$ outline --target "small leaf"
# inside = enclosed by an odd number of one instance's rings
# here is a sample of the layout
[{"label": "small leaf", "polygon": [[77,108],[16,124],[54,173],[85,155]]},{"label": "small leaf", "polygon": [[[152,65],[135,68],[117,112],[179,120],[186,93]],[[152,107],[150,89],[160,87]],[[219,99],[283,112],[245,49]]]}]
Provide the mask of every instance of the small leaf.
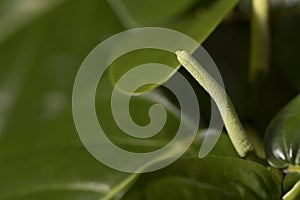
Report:
[{"label": "small leaf", "polygon": [[300,122],[300,95],[298,95],[277,114],[270,124],[267,130],[265,142],[265,148],[267,156],[268,161],[272,166],[280,168],[290,167],[293,170],[299,170],[300,160]]}]

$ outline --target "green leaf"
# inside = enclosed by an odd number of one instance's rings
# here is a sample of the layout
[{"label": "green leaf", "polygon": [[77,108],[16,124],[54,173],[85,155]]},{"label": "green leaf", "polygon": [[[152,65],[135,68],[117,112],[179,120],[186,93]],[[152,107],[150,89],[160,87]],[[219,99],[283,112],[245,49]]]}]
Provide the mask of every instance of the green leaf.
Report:
[{"label": "green leaf", "polygon": [[130,190],[124,196],[123,200],[127,200],[143,199],[147,200],[152,199],[178,199],[182,200],[205,199],[276,199],[280,199],[281,193],[281,189],[280,178],[267,168],[254,162],[235,158],[222,157],[216,156],[209,156],[202,159],[196,158],[181,160],[169,167],[155,173],[143,175],[143,179],[138,180]]},{"label": "green leaf", "polygon": [[[239,156],[233,146],[227,134],[228,133],[223,132],[220,136],[216,144],[208,155],[223,156],[230,157],[234,157],[238,158]],[[206,131],[208,131],[205,129],[201,131],[199,135],[200,138],[197,140],[195,140],[200,142],[200,145],[195,145],[195,147],[193,147],[197,150],[197,154],[207,133]],[[196,153],[195,155],[197,155]]]},{"label": "green leaf", "polygon": [[[168,52],[162,50],[146,49],[142,49],[140,50],[132,51],[126,54],[121,56],[110,65],[109,69],[109,73],[111,80],[115,85],[119,79],[127,72],[137,66],[148,63],[158,63],[173,67],[174,69],[178,69],[180,67],[175,55]],[[166,76],[161,76],[161,81],[156,84],[148,84],[137,89],[136,93],[141,93],[154,89],[168,80],[173,74],[169,74]],[[122,88],[122,85],[118,85],[118,88],[126,92],[126,88]]]},{"label": "green leaf", "polygon": [[[72,125],[72,119],[69,114],[71,108],[68,106],[54,119],[46,121],[32,129],[32,127],[22,128],[26,131],[33,131],[31,133],[23,135],[19,133],[7,135],[2,141],[0,156],[1,169],[0,174],[1,178],[0,183],[0,199],[38,199],[42,198],[49,199],[53,198],[68,199],[79,199],[83,198],[94,199],[104,198],[111,199],[119,199],[126,190],[135,180],[138,174],[134,174],[122,173],[105,166],[93,158],[85,149],[77,137],[77,134]],[[99,121],[103,126],[104,129],[108,129],[108,137],[120,147],[131,151],[138,152],[148,151],[157,149],[167,144],[175,132],[179,123],[174,111],[174,113],[169,112],[166,124],[160,133],[149,140],[145,140],[129,137],[119,129],[113,121],[110,110],[110,93],[113,88],[106,74],[99,83],[99,88],[97,94],[97,107],[101,107],[99,113]],[[132,98],[132,106],[131,108],[133,119],[138,119],[138,123],[146,123],[149,116],[144,114],[150,105],[157,103],[140,96]],[[63,121],[66,126],[61,126]],[[23,148],[15,148],[19,146]]]},{"label": "green leaf", "polygon": [[[132,24],[134,20],[134,27],[145,26],[158,26],[176,30],[189,36],[201,44],[208,37],[231,10],[237,4],[238,0],[220,0],[208,1],[204,0],[196,3],[192,0],[186,1],[172,1],[168,0],[163,2],[158,0],[152,1],[147,1],[141,5],[140,1],[134,0],[121,1],[109,0],[116,13],[121,14],[119,17],[121,21],[130,17],[130,22],[122,22],[126,24]],[[117,82],[119,78],[131,69],[139,65],[151,62],[156,62],[168,65],[177,71],[180,66],[173,54],[162,51],[147,49],[134,51],[124,55],[114,62],[110,67],[110,75],[113,83]],[[165,82],[170,78],[172,74],[169,74],[161,78],[161,81],[156,84],[150,84],[136,91],[140,93],[150,90]],[[148,7],[155,7],[155,15],[153,15],[153,11]],[[171,4],[171,9],[162,9],[167,7]],[[185,49],[188,51],[193,51],[196,49]],[[161,9],[168,12],[160,12]],[[170,20],[172,15],[174,19]],[[159,9],[157,13],[157,5]]]},{"label": "green leaf", "polygon": [[1,189],[0,199],[39,199],[42,197],[45,199],[82,199],[83,197],[89,199],[98,199],[104,196],[122,180],[128,178],[125,174],[114,171],[102,165],[90,156],[80,144],[74,145],[66,144],[59,146],[60,145],[44,148],[32,148],[29,150],[23,150],[18,153],[8,153],[0,156],[1,168],[1,183],[0,181]]},{"label": "green leaf", "polygon": [[155,0],[146,0],[142,2],[138,0],[124,0],[120,1],[112,0],[108,0],[114,10],[119,17],[120,21],[125,25],[129,25],[130,28],[134,27],[153,26],[158,26],[168,28],[172,28],[188,35],[201,43],[206,39],[238,2],[238,0],[215,0],[211,1],[207,0],[187,0],[183,1],[175,0],[167,0],[163,1]]},{"label": "green leaf", "polygon": [[[75,75],[83,59],[93,47],[110,36],[124,30],[117,17],[105,1],[89,0],[82,0],[70,1],[30,0],[14,1],[7,0],[0,2],[0,67],[0,189],[0,199],[99,199],[105,197],[113,197],[113,199],[120,199],[125,191],[133,184],[137,175],[122,173],[104,166],[92,157],[83,146],[77,135],[72,118],[71,103],[71,95]],[[123,134],[111,123],[110,116],[99,121],[106,124],[106,128],[111,131],[110,138],[125,149],[139,151],[146,151],[158,148],[165,144],[175,130],[178,120],[174,112],[169,112],[170,116],[168,125],[157,137],[144,143],[137,139],[118,137]],[[198,30],[203,41],[203,31],[208,35],[222,19],[232,6],[234,1],[219,1],[216,11],[218,22],[214,21],[214,27],[207,30],[199,26],[195,29],[186,29],[188,33],[198,37]],[[132,109],[133,118],[142,124],[149,121],[144,112],[153,101],[141,97],[132,101],[139,106]],[[191,25],[194,15],[187,15],[177,25],[184,30],[183,24]],[[99,102],[108,103],[108,94],[100,93]],[[175,12],[176,18],[181,7],[181,1],[177,1]],[[211,5],[207,11],[213,9],[215,4]],[[221,9],[220,5],[225,5],[225,10]],[[141,103],[147,105],[142,107]],[[108,88],[112,86],[102,86]],[[172,25],[176,26],[177,22]]]},{"label": "green leaf", "polygon": [[298,181],[293,187],[290,191],[283,196],[283,200],[295,200],[299,199],[300,195],[300,181]]},{"label": "green leaf", "polygon": [[25,27],[41,16],[48,12],[58,7],[62,4],[68,0],[25,0],[21,1],[15,0],[4,0],[1,2],[1,6],[0,15],[1,15],[0,22],[0,30],[1,28],[0,37],[0,44],[12,35],[16,33],[21,29]]},{"label": "green leaf", "polygon": [[147,25],[148,26],[154,26],[158,24],[163,24],[167,23],[176,18],[183,12],[184,12],[195,4],[196,0],[184,0],[186,1],[170,0],[161,1],[155,0],[144,0],[143,2],[135,0],[107,0],[115,11],[118,16],[125,26],[129,28]]},{"label": "green leaf", "polygon": [[299,172],[300,158],[300,133],[299,135],[300,125],[299,123],[300,119],[300,95],[298,95],[279,112],[272,121],[269,126],[267,130],[265,142],[265,148],[267,156],[268,161],[271,165],[275,167],[282,168],[289,167],[291,171],[295,170]]},{"label": "green leaf", "polygon": [[283,192],[284,194],[291,190],[296,183],[300,180],[300,174],[298,173],[289,173],[284,177],[283,184]]},{"label": "green leaf", "polygon": [[[119,172],[103,165],[89,154],[80,141],[73,122],[71,106],[71,95],[75,75],[82,61],[89,51],[102,40],[122,30],[121,24],[104,1],[85,1],[71,1],[44,15],[39,16],[9,39],[0,46],[0,170],[0,199],[97,199],[108,197],[119,199],[127,188],[134,182],[137,175]],[[124,135],[113,122],[109,113],[99,120],[109,130],[110,138],[123,148],[139,152],[156,149],[167,143],[177,127],[178,119],[175,113],[169,112],[168,124],[157,137],[145,142]],[[132,100],[132,116],[139,124],[147,123],[149,119],[147,110],[155,101],[142,96]],[[101,104],[106,109],[110,108],[110,94],[112,87],[106,75],[97,94],[97,103]]]},{"label": "green leaf", "polygon": [[[30,12],[25,15],[33,14],[30,20],[18,27],[18,31],[4,33],[10,29],[6,26],[1,28],[1,34],[5,34],[6,40],[1,43],[0,50],[0,155],[0,199],[98,199],[104,196],[123,181],[133,177],[131,175],[115,171],[99,163],[86,151],[78,137],[73,123],[71,107],[71,94],[75,75],[82,60],[93,47],[105,38],[122,30],[122,27],[108,5],[103,1],[87,1],[69,1],[46,13],[40,13],[38,16]],[[21,2],[13,2],[29,6],[38,6],[30,1],[25,0]],[[1,12],[5,10],[5,6],[2,1],[0,5]],[[22,21],[22,15],[16,19]],[[44,4],[45,1],[34,2]],[[15,26],[11,21],[8,25]],[[104,31],[103,27],[110,24]],[[2,18],[6,13],[1,13]],[[14,1],[4,1],[10,3]]]}]

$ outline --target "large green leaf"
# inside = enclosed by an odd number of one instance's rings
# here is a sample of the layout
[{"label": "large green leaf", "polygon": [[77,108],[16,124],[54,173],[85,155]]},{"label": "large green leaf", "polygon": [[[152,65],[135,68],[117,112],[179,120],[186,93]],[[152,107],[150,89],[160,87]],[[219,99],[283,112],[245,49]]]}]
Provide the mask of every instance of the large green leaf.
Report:
[{"label": "large green leaf", "polygon": [[[121,173],[103,166],[86,151],[78,137],[74,126],[71,111],[71,93],[76,72],[85,55],[100,41],[113,34],[122,30],[121,26],[108,4],[103,1],[69,1],[46,13],[40,13],[26,19],[26,26],[13,25],[18,21],[11,21],[8,25],[13,26],[15,31],[6,26],[1,28],[1,33],[8,39],[1,43],[0,50],[0,121],[1,125],[0,132],[0,199],[98,199],[106,194],[123,180],[127,180],[131,175]],[[29,1],[24,1],[21,5],[38,6]],[[23,21],[22,16],[14,16]],[[108,22],[110,26],[103,31]],[[6,5],[14,1],[5,1]],[[41,1],[42,5],[46,1]],[[1,7],[1,11],[6,8]]]},{"label": "large green leaf", "polygon": [[215,0],[211,1],[207,0],[187,0],[183,1],[175,0],[167,0],[163,1],[155,0],[146,0],[142,2],[138,0],[123,0],[119,1],[113,0],[108,0],[116,13],[125,26],[128,24],[133,27],[156,26],[171,28],[184,33],[195,39],[201,44],[219,24],[238,2],[238,0]]},{"label": "large green leaf", "polygon": [[261,199],[280,199],[281,193],[281,189],[280,178],[267,168],[254,162],[240,159],[216,156],[209,156],[200,160],[200,158],[181,160],[166,169],[150,174],[144,175],[143,179],[138,180],[132,188],[126,194],[123,199],[128,200],[143,199],[147,200],[162,199],[175,199],[185,200],[202,199],[231,199],[229,200],[236,199],[254,200]]},{"label": "large green leaf", "polygon": [[[201,44],[213,31],[238,2],[237,0],[216,0],[212,1],[202,0],[198,2],[192,0],[182,1],[157,1],[147,1],[141,4],[139,0],[128,0],[121,1],[109,0],[116,13],[120,14],[119,17],[126,24],[134,24],[133,27],[142,26],[157,26],[174,29],[189,36]],[[133,68],[139,65],[151,62],[155,62],[165,64],[177,70],[180,66],[174,55],[168,52],[149,49],[144,49],[142,50],[133,51],[121,57],[112,64],[110,68],[110,75],[113,83],[116,83],[120,77]],[[162,76],[160,81],[155,84],[150,84],[145,87],[139,89],[138,92],[144,92],[150,90],[167,81],[172,74],[168,74],[167,76]],[[196,50],[197,46],[193,49],[185,49],[191,53]],[[170,3],[172,5],[172,9],[164,9],[165,7],[169,7]],[[155,12],[151,9],[148,8],[151,7],[155,8]],[[126,90],[124,87],[120,89]]]},{"label": "large green leaf", "polygon": [[1,28],[0,37],[0,44],[5,41],[9,37],[28,25],[33,21],[48,12],[56,8],[68,0],[26,0],[22,1],[18,0],[4,0],[1,2],[0,19],[0,30]]},{"label": "large green leaf", "polygon": [[[22,135],[8,136],[3,139],[3,144],[0,155],[1,169],[0,174],[1,178],[0,199],[51,199],[55,198],[66,199],[96,199],[109,197],[116,199],[120,198],[125,190],[134,182],[138,174],[129,174],[119,172],[103,165],[98,161],[92,158],[82,145],[77,137],[74,127],[71,125],[70,106],[67,106],[55,119],[45,122],[38,126],[25,128],[25,130],[31,130],[36,136],[28,134]],[[168,138],[172,140],[172,133],[176,132],[178,122],[178,118],[173,114],[169,112],[167,124],[156,138],[145,141],[126,136],[112,121],[111,113],[107,112],[104,108],[110,108],[110,94],[106,91],[113,89],[106,75],[100,83],[100,85],[97,105],[101,106],[101,110],[99,111],[100,121],[104,128],[109,130],[108,134],[109,138],[119,146],[129,150],[137,152],[146,151],[157,149],[169,142]],[[148,116],[141,112],[149,106],[158,102],[152,102],[141,97],[136,97],[131,101],[134,106],[131,111],[141,124],[148,120]],[[66,123],[70,125],[62,127],[61,123]],[[18,145],[22,145],[22,149],[14,148]],[[99,92],[104,88],[106,92]],[[26,145],[22,144],[26,141]],[[30,136],[27,140],[26,137]]]},{"label": "large green leaf", "polygon": [[118,16],[125,26],[129,28],[147,25],[148,26],[155,26],[158,24],[164,24],[169,22],[180,15],[191,7],[195,5],[195,0],[176,1],[170,0],[161,1],[155,0],[144,0],[143,2],[135,0],[107,0],[115,11]]},{"label": "large green leaf", "polygon": [[[118,200],[126,190],[135,180],[137,175],[118,172],[99,163],[86,151],[78,137],[73,122],[71,108],[71,95],[74,79],[79,66],[89,51],[100,42],[112,35],[125,30],[116,15],[105,1],[89,0],[60,1],[44,0],[39,1],[35,0],[6,0],[0,2],[0,103],[0,199],[98,199],[102,197],[113,197]],[[192,35],[201,42],[208,36],[225,15],[237,1],[223,1],[219,0],[207,7],[205,22],[210,25],[206,27],[201,23],[194,27],[187,27],[198,23],[197,19],[203,18],[196,12],[191,15],[187,14],[177,22],[172,22],[172,27]],[[111,115],[102,122],[110,132],[111,139],[124,148],[137,151],[153,150],[162,146],[172,137],[172,131],[176,129],[178,120],[174,112],[170,112],[169,122],[165,129],[155,138],[144,143],[137,139],[121,137],[122,133],[111,122]],[[141,106],[132,109],[135,120],[142,124],[149,120],[144,113],[139,111],[145,111],[153,101],[141,98],[132,101]],[[172,1],[175,7],[172,17],[176,18],[191,4]],[[109,94],[100,93],[97,97],[100,103],[108,103]],[[105,92],[110,91],[107,78]],[[143,108],[140,104],[147,104]],[[162,15],[161,19],[166,17]]]}]

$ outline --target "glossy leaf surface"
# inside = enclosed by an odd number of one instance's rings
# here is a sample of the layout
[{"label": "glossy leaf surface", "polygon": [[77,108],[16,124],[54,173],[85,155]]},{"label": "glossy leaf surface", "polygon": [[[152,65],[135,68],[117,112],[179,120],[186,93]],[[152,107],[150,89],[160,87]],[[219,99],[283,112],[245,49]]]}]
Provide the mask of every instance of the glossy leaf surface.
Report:
[{"label": "glossy leaf surface", "polygon": [[298,95],[279,112],[272,121],[268,128],[266,135],[265,144],[265,148],[267,155],[268,160],[270,164],[276,167],[283,168],[291,166],[299,167],[300,163],[300,101],[300,95]]}]

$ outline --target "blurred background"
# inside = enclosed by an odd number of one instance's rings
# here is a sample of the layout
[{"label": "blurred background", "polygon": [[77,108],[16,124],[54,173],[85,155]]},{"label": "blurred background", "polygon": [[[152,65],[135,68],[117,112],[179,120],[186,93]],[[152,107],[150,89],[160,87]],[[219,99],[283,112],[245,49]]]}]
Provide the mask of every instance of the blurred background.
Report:
[{"label": "blurred background", "polygon": [[[156,26],[174,29],[186,34],[198,41],[209,53],[216,63],[222,76],[226,89],[232,100],[243,123],[250,130],[258,135],[263,140],[266,127],[275,114],[290,100],[299,93],[300,85],[300,0],[271,0],[269,7],[269,59],[268,70],[253,81],[249,80],[249,73],[251,41],[251,0],[238,1],[232,0],[119,0],[0,0],[0,199],[99,199],[110,193],[120,182],[135,178],[128,174],[118,172],[103,165],[91,156],[83,146],[77,134],[72,117],[72,89],[76,74],[83,60],[94,47],[104,40],[117,33],[135,27]],[[110,117],[102,118],[102,124],[111,132],[115,142],[132,150],[142,146],[149,150],[164,144],[161,140],[164,136],[155,138],[145,145],[130,138],[120,140],[119,134]],[[184,70],[180,69],[194,85],[201,103],[203,121],[202,126],[207,126],[210,114],[210,102],[208,96]],[[131,108],[137,122],[143,124],[149,120],[145,115],[147,107]],[[178,124],[177,116],[172,116],[165,130],[167,132],[176,128]],[[114,193],[114,199],[121,199],[129,185]],[[106,102],[109,95],[104,92],[97,94],[100,102]],[[110,91],[112,86],[101,86],[103,91]],[[174,101],[171,94],[164,94],[170,101]],[[147,51],[141,59],[147,60]],[[108,77],[102,81],[109,85]],[[151,104],[151,100],[147,100],[146,105]]]}]

